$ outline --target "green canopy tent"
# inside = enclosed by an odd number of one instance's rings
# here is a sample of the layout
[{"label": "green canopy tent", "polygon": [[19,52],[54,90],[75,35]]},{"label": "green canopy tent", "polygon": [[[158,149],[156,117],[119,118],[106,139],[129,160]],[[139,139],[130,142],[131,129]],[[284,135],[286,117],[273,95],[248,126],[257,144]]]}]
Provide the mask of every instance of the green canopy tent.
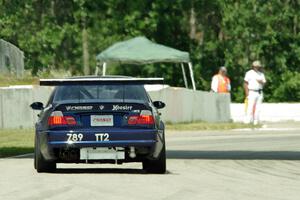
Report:
[{"label": "green canopy tent", "polygon": [[[137,37],[126,41],[118,42],[114,44],[99,54],[98,54],[96,58],[98,62],[102,65],[102,74],[105,75],[106,73],[106,66],[110,63],[133,64],[139,64],[162,63],[180,63],[181,65],[185,86],[188,87],[187,80],[184,68],[184,64],[188,64],[193,88],[193,90],[196,90],[195,85],[193,71],[192,63],[190,62],[189,53],[168,47],[163,45],[157,44],[151,41],[144,37]],[[98,67],[95,73],[98,74]]]}]

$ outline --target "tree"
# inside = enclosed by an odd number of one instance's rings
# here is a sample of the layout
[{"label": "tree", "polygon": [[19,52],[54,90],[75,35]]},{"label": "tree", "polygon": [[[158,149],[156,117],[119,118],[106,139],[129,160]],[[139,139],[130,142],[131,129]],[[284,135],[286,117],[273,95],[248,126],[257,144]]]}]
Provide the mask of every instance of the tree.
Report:
[{"label": "tree", "polygon": [[[259,58],[266,67],[267,84],[265,90],[265,100],[270,101],[300,101],[298,89],[300,69],[300,11],[300,0],[287,0],[283,1],[273,0],[266,1],[252,0],[245,1],[225,0],[208,1],[204,0],[175,0],[171,1],[151,0],[130,0],[126,1],[110,0],[99,1],[87,0],[68,0],[64,1],[56,0],[0,0],[0,37],[20,47],[25,53],[25,66],[34,75],[43,70],[61,69],[68,70],[75,74],[93,74],[96,64],[95,56],[115,42],[142,35],[159,43],[189,52],[195,69],[195,75],[197,88],[203,90],[209,90],[211,78],[220,66],[227,65],[232,83],[232,97],[234,101],[242,102],[244,98],[242,86],[244,74],[250,67],[252,61]],[[137,76],[164,76],[168,84],[175,86],[184,86],[180,67],[172,64],[154,64],[138,67],[114,65],[108,69],[109,73]]]}]

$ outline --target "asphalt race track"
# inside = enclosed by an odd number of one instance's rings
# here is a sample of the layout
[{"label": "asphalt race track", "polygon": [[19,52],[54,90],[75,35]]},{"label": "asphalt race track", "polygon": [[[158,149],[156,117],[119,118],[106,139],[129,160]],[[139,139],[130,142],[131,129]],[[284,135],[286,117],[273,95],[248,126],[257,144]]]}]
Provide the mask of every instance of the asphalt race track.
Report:
[{"label": "asphalt race track", "polygon": [[36,200],[45,199],[50,200],[59,199],[82,199],[86,200],[95,199],[126,199],[130,200],[159,199],[186,199],[232,200],[259,199],[265,200],[290,199],[300,199],[300,127],[287,125],[282,127],[268,128],[260,130],[240,130],[213,132],[167,132],[168,173],[163,175],[146,174],[141,169],[141,164],[110,165],[60,164],[56,173],[37,174],[33,167],[32,155],[15,158],[0,159],[0,200],[14,199],[21,200]]}]

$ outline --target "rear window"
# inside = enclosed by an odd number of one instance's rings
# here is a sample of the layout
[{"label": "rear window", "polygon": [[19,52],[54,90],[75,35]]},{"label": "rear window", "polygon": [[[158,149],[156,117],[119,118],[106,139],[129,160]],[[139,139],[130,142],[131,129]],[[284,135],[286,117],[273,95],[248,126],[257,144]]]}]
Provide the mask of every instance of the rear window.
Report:
[{"label": "rear window", "polygon": [[110,85],[81,85],[61,86],[57,87],[57,88],[53,101],[57,103],[58,102],[149,102],[148,97],[146,91],[142,85],[114,85],[108,84]]}]

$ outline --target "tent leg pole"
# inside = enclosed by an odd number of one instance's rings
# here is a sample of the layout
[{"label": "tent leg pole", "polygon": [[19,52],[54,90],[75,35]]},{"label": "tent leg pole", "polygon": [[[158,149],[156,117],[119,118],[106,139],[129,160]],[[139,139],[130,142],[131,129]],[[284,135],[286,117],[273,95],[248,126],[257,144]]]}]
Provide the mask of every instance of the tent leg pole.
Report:
[{"label": "tent leg pole", "polygon": [[96,65],[95,75],[98,75],[99,71],[99,67],[97,66]]},{"label": "tent leg pole", "polygon": [[185,87],[188,88],[187,78],[186,75],[184,67],[184,65],[185,64],[181,63],[181,67],[184,81]]},{"label": "tent leg pole", "polygon": [[193,90],[197,90],[196,89],[194,78],[194,74],[193,72],[192,63],[191,62],[188,63],[189,67],[190,75],[192,82]]},{"label": "tent leg pole", "polygon": [[106,62],[104,62],[102,66],[102,76],[105,76],[106,74]]},{"label": "tent leg pole", "polygon": [[95,75],[97,76],[99,72],[99,63],[96,64]]}]

